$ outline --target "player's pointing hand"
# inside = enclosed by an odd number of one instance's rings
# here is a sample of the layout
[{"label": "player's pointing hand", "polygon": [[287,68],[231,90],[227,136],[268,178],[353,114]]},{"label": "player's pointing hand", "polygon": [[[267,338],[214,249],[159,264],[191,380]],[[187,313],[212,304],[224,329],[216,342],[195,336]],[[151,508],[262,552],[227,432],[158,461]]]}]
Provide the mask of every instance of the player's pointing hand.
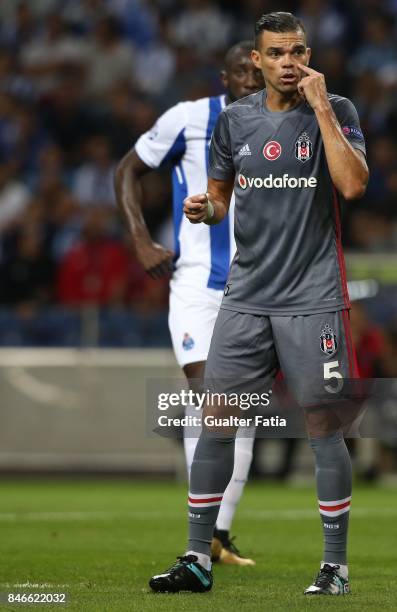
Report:
[{"label": "player's pointing hand", "polygon": [[298,90],[301,96],[305,98],[310,105],[314,110],[325,109],[329,107],[329,104],[326,87],[325,78],[323,74],[312,69],[305,65],[299,63],[298,66],[303,75],[298,85]]},{"label": "player's pointing hand", "polygon": [[185,198],[183,211],[191,223],[195,224],[203,222],[210,216],[209,211],[209,204],[208,199],[206,194],[198,194]]}]

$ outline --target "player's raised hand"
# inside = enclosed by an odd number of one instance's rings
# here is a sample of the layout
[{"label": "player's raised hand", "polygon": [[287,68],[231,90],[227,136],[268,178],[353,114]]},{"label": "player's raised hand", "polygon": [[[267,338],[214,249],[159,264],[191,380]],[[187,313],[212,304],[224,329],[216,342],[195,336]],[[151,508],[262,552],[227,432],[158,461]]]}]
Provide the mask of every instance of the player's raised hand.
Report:
[{"label": "player's raised hand", "polygon": [[324,75],[321,73],[316,71],[309,67],[299,63],[298,66],[303,74],[302,78],[298,84],[298,90],[301,96],[305,98],[310,105],[314,110],[325,107],[329,105],[327,94],[325,79]]},{"label": "player's raised hand", "polygon": [[190,222],[194,224],[200,223],[204,221],[208,218],[208,199],[206,194],[199,194],[185,198],[183,211]]},{"label": "player's raised hand", "polygon": [[152,278],[157,279],[172,271],[172,260],[174,255],[173,252],[150,240],[142,240],[135,243],[135,250],[137,258],[146,271]]}]

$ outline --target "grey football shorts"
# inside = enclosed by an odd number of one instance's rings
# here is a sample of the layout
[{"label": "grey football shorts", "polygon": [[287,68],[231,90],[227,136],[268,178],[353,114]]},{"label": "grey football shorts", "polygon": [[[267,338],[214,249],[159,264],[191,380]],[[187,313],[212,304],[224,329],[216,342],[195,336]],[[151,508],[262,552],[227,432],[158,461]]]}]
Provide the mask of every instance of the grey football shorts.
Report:
[{"label": "grey football shorts", "polygon": [[242,313],[221,308],[214,329],[204,375],[206,388],[214,392],[231,393],[240,393],[247,390],[255,393],[263,389],[263,384],[272,385],[277,373],[281,369],[289,390],[297,403],[301,406],[307,407],[318,404],[318,392],[329,391],[332,398],[341,388],[345,380],[358,378],[358,374],[351,334],[348,310],[317,314],[286,316],[267,316]]}]

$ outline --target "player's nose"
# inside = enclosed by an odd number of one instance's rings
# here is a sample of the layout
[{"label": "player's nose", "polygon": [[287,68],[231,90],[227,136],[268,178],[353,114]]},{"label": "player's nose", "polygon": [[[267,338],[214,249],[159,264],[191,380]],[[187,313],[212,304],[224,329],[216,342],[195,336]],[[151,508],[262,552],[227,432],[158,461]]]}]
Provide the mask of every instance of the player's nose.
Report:
[{"label": "player's nose", "polygon": [[290,68],[294,66],[296,66],[295,65],[292,54],[286,53],[283,57],[282,68]]}]

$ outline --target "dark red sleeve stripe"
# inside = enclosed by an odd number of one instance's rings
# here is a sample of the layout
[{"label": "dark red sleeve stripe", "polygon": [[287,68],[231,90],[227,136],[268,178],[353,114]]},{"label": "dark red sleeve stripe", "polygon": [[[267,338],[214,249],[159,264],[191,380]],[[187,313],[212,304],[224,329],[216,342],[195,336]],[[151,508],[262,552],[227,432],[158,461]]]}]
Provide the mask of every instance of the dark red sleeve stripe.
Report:
[{"label": "dark red sleeve stripe", "polygon": [[350,302],[348,294],[346,275],[345,265],[342,247],[341,238],[341,225],[338,194],[335,187],[333,185],[333,200],[335,216],[336,243],[338,262],[344,300],[346,308],[350,308]]}]

